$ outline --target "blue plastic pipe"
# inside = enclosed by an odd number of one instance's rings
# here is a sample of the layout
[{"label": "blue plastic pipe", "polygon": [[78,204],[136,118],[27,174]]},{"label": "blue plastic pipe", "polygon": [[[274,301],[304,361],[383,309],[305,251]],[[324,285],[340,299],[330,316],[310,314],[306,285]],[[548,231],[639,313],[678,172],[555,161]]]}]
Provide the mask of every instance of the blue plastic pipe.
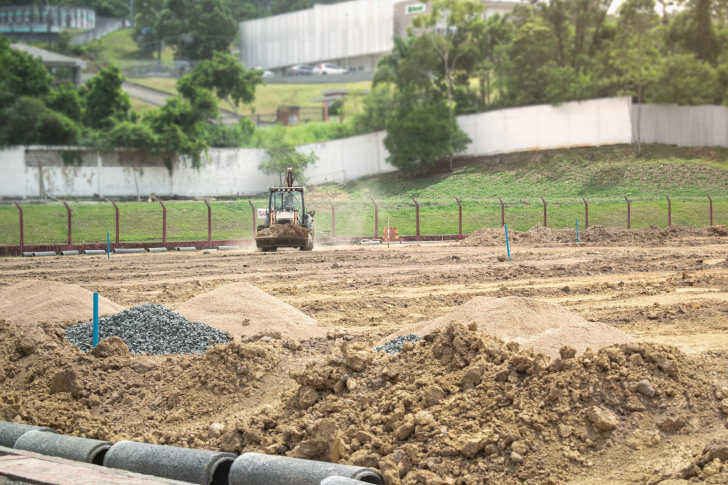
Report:
[{"label": "blue plastic pipe", "polygon": [[576,219],[576,241],[579,242],[579,232],[578,223],[578,219]]},{"label": "blue plastic pipe", "polygon": [[107,259],[110,258],[110,234],[111,233],[107,232]]},{"label": "blue plastic pipe", "polygon": [[99,339],[99,321],[98,314],[99,304],[98,300],[99,296],[98,292],[94,292],[93,295],[93,347],[97,346]]},{"label": "blue plastic pipe", "polygon": [[507,225],[504,225],[505,229],[506,242],[507,248],[507,252],[509,261],[511,261],[509,245],[508,230]]}]

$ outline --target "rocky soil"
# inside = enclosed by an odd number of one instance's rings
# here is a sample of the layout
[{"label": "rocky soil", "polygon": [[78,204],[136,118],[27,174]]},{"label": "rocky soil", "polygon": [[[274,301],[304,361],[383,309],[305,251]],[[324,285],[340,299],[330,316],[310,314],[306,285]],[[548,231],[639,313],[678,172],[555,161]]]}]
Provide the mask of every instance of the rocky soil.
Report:
[{"label": "rocky soil", "polygon": [[[728,339],[728,252],[722,235],[666,240],[648,248],[621,243],[511,243],[513,262],[498,261],[502,247],[432,246],[332,248],[314,252],[174,254],[105,257],[0,260],[0,293],[15,284],[35,280],[66,283],[101,293],[111,304],[126,308],[155,302],[176,310],[190,300],[237,282],[252,284],[322,325],[324,333],[316,338],[291,338],[278,329],[237,334],[229,344],[211,347],[204,355],[134,355],[122,340],[111,338],[86,355],[65,339],[65,328],[89,320],[87,303],[78,316],[68,307],[60,314],[38,306],[33,322],[0,316],[0,419],[50,426],[64,433],[116,441],[124,439],[237,452],[253,450],[370,465],[384,472],[389,484],[498,483],[727,483]],[[496,298],[510,296],[536,298],[565,307],[585,320],[617,327],[638,341],[576,356],[568,347],[551,359],[469,327],[469,321],[445,325],[419,342],[402,342],[402,353],[374,353],[371,347],[399,330],[450,314],[477,296]]]}]

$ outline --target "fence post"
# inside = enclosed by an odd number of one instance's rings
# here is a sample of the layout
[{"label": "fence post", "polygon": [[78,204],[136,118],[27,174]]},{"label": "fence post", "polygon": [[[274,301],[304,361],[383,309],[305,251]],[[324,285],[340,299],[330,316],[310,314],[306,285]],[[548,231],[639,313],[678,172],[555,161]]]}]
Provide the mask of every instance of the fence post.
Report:
[{"label": "fence post", "polygon": [[252,217],[253,227],[252,229],[253,233],[253,237],[255,238],[257,234],[256,221],[256,216],[257,216],[255,207],[250,199],[248,199],[249,204],[252,210]]},{"label": "fence post", "polygon": [[457,197],[455,197],[459,207],[459,235],[462,235],[462,205],[460,199]]},{"label": "fence post", "polygon": [[165,244],[166,242],[166,207],[161,199],[158,199],[163,209],[163,224],[162,239],[162,243]]},{"label": "fence post", "polygon": [[67,217],[68,229],[67,242],[68,246],[72,246],[72,220],[71,209],[65,200],[64,199],[63,203],[67,210]]},{"label": "fence post", "polygon": [[211,209],[207,199],[203,199],[207,207],[208,219],[208,245],[211,245],[212,237],[211,239],[212,230]]},{"label": "fence post", "polygon": [[500,196],[498,196],[500,202],[501,208],[501,227],[503,227],[505,226],[504,213],[504,204]]},{"label": "fence post", "polygon": [[710,223],[711,228],[713,225],[713,202],[711,197],[708,192],[707,196],[709,200],[709,205]]},{"label": "fence post", "polygon": [[416,232],[417,240],[419,240],[420,232],[420,208],[419,204],[415,198],[416,197],[412,196],[412,200],[413,200],[416,206]]},{"label": "fence post", "polygon": [[119,231],[119,209],[116,203],[117,202],[111,201],[112,205],[114,206],[115,212],[115,226],[116,234],[115,238],[116,244],[119,244],[119,236],[120,238]]},{"label": "fence post", "polygon": [[672,224],[671,219],[671,201],[669,197],[669,196],[666,195],[666,196],[668,203],[668,226],[669,228]]},{"label": "fence post", "polygon": [[377,238],[378,236],[378,206],[376,202],[372,197],[371,199],[375,208],[375,233],[374,237]]},{"label": "fence post", "polygon": [[544,227],[547,227],[547,204],[542,195],[541,198],[541,199],[543,203],[543,219],[544,219],[543,223]]},{"label": "fence post", "polygon": [[329,199],[329,203],[331,208],[331,237],[335,236],[335,208],[331,200],[332,199]]},{"label": "fence post", "polygon": [[23,251],[24,253],[24,230],[23,211],[21,207],[18,202],[14,202],[19,211],[19,228],[20,232],[19,237],[19,242],[21,254],[21,256]]},{"label": "fence post", "polygon": [[630,229],[631,227],[631,201],[626,197],[628,196],[624,196],[625,199],[627,203],[627,228]]},{"label": "fence post", "polygon": [[588,221],[588,203],[586,199],[582,196],[583,201],[585,206],[585,230],[588,229],[589,222]]}]

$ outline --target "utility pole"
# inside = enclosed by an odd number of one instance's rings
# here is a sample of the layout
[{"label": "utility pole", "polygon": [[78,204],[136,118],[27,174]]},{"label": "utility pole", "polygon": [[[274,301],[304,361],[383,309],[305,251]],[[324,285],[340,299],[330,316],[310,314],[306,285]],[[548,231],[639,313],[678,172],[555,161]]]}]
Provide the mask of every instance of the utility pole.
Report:
[{"label": "utility pole", "polygon": [[133,0],[129,0],[130,16],[130,26],[133,27],[134,25],[134,15]]}]

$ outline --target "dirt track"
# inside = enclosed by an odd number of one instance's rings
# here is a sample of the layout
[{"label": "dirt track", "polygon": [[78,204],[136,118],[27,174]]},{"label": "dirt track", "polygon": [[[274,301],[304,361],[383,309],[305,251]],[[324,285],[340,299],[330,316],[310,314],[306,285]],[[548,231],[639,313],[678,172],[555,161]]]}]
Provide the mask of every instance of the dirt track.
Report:
[{"label": "dirt track", "polygon": [[[194,296],[230,282],[246,281],[304,312],[350,342],[363,341],[369,343],[411,324],[441,316],[475,296],[521,296],[542,299],[568,307],[588,320],[610,324],[643,341],[675,345],[687,353],[701,357],[715,370],[710,378],[717,387],[728,385],[726,352],[728,342],[728,242],[692,238],[654,247],[556,245],[549,247],[512,247],[512,262],[501,262],[504,248],[449,245],[341,247],[318,249],[311,254],[296,250],[267,253],[240,252],[151,254],[107,257],[78,257],[0,260],[0,288],[31,278],[73,283],[92,290],[125,307],[148,302],[161,303],[174,309]],[[592,483],[597,476],[605,483],[639,483],[671,453],[699,451],[709,437],[725,436],[725,430],[712,418],[704,418],[708,429],[692,423],[696,432],[670,436],[660,445],[635,452],[633,448],[609,445],[570,475],[572,483]],[[303,341],[304,351],[290,357],[285,350],[277,357],[284,364],[265,378],[257,391],[221,404],[216,410],[190,416],[190,422],[197,423],[272,400],[291,383],[285,371],[330,350],[334,340]],[[122,426],[107,436],[139,438],[140,421],[116,416]]]}]

